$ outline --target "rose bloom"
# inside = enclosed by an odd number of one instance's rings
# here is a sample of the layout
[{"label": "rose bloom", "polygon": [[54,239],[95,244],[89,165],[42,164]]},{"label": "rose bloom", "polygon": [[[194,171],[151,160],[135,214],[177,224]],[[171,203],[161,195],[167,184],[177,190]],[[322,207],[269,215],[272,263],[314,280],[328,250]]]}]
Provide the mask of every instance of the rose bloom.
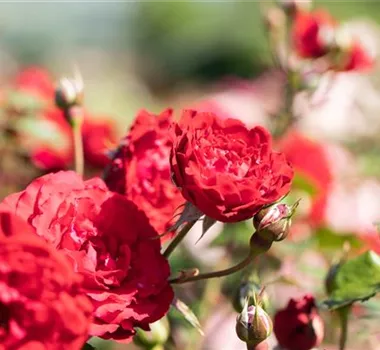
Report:
[{"label": "rose bloom", "polygon": [[[169,127],[172,122],[172,110],[168,109],[156,116],[144,110],[139,112],[129,132],[123,140],[113,159],[112,164],[105,177],[105,181],[110,189],[125,195],[146,213],[152,226],[162,235],[173,223],[174,214],[184,201],[180,192],[173,184],[170,177],[170,168],[169,157],[172,144],[169,134]],[[161,239],[167,239],[169,235],[164,235]]]},{"label": "rose bloom", "polygon": [[334,29],[336,25],[335,21],[327,11],[320,10],[310,12],[306,11],[298,11],[295,17],[292,30],[292,39],[295,51],[300,57],[307,58],[317,58],[327,54],[329,49],[328,46],[329,36],[334,34]]},{"label": "rose bloom", "polygon": [[149,223],[146,217],[133,203],[123,196],[109,191],[101,179],[95,178],[84,182],[80,176],[71,171],[48,174],[33,181],[24,191],[8,196],[0,205],[0,209],[10,210],[31,224],[35,229],[37,234],[63,252],[72,262],[75,270],[84,276],[83,287],[94,305],[94,319],[90,331],[91,335],[128,342],[135,333],[134,326],[149,330],[149,324],[159,319],[166,313],[173,298],[173,292],[167,280],[170,273],[168,262],[160,253],[160,242],[156,233]]},{"label": "rose bloom", "polygon": [[249,129],[239,120],[231,119],[221,119],[212,113],[200,113],[190,110],[184,110],[180,123],[174,125],[173,132],[174,142],[170,157],[171,166],[174,182],[181,191],[184,197],[206,215],[214,219],[224,222],[237,222],[253,217],[263,206],[273,203],[288,193],[293,176],[293,171],[283,154],[272,152],[272,138],[265,128],[259,126]]},{"label": "rose bloom", "polygon": [[0,343],[0,349],[42,349],[81,349],[88,337],[88,332],[91,321],[92,307],[91,303],[85,295],[81,293],[81,276],[73,271],[71,264],[62,253],[57,251],[42,239],[37,236],[31,226],[14,215],[6,212],[0,212],[0,219]]},{"label": "rose bloom", "polygon": [[293,299],[290,300],[286,308],[277,312],[274,319],[274,332],[280,346],[289,350],[309,350],[320,345],[322,342],[324,335],[324,325],[316,307],[314,298],[310,295],[307,295],[302,298],[297,300]]},{"label": "rose bloom", "polygon": [[91,165],[98,168],[104,168],[110,161],[107,153],[111,145],[116,144],[116,133],[114,124],[111,120],[94,118],[88,115],[84,119],[82,130],[83,140],[83,144],[85,160]]}]

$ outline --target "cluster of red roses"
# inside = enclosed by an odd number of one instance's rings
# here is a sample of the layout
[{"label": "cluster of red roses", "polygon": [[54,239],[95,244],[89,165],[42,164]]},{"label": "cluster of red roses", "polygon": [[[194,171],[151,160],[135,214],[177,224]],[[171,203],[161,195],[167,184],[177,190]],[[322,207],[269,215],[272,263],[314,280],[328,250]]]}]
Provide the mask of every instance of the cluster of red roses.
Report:
[{"label": "cluster of red roses", "polygon": [[36,342],[51,348],[77,348],[89,334],[128,342],[135,333],[135,327],[149,330],[149,324],[159,319],[166,313],[173,298],[173,292],[168,280],[170,272],[168,263],[162,254],[159,236],[172,225],[174,214],[180,205],[186,200],[207,216],[223,222],[235,222],[251,218],[264,206],[275,202],[288,193],[293,175],[293,170],[283,155],[272,151],[271,136],[262,126],[249,129],[240,121],[232,119],[222,120],[212,113],[200,113],[190,110],[184,112],[179,123],[174,123],[172,110],[167,110],[158,116],[142,111],[137,117],[129,133],[123,140],[105,174],[105,182],[97,177],[86,181],[72,171],[53,173],[35,179],[24,191],[10,195],[0,204],[2,230],[1,283],[6,286],[0,297],[0,304],[3,311],[0,336],[2,344],[12,347],[27,348]]}]

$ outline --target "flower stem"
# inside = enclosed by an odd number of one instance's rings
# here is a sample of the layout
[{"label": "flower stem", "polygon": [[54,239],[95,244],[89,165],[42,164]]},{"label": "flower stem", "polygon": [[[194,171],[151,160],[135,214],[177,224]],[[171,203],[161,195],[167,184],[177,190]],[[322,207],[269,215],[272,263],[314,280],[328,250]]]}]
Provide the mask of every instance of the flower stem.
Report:
[{"label": "flower stem", "polygon": [[255,257],[255,255],[253,255],[249,254],[244,260],[239,263],[238,264],[226,269],[207,273],[200,274],[195,276],[191,276],[185,277],[183,276],[169,280],[170,283],[175,284],[180,284],[200,280],[221,277],[226,276],[234,273],[241,270],[242,269],[251,263]]},{"label": "flower stem", "polygon": [[338,312],[340,320],[341,331],[339,345],[339,350],[344,350],[346,345],[348,332],[348,320],[351,308],[351,305],[344,307],[338,309]]},{"label": "flower stem", "polygon": [[183,239],[193,226],[196,222],[197,221],[190,221],[184,225],[182,229],[174,238],[170,243],[166,249],[163,254],[164,257],[168,258],[178,245]]},{"label": "flower stem", "polygon": [[72,126],[74,140],[75,160],[75,171],[81,176],[83,176],[84,170],[84,155],[83,148],[82,131],[81,133],[82,128],[82,124],[83,123],[79,122],[78,123],[74,123]]},{"label": "flower stem", "polygon": [[264,253],[269,250],[272,245],[274,241],[274,237],[270,237],[263,231],[256,231],[252,236],[250,240],[250,250],[249,254],[246,258],[236,265],[229,268],[223,270],[206,273],[195,275],[183,276],[183,275],[177,278],[170,279],[169,282],[173,284],[179,284],[201,280],[205,279],[221,277],[226,276],[232,274],[241,270],[247,266],[259,255]]}]

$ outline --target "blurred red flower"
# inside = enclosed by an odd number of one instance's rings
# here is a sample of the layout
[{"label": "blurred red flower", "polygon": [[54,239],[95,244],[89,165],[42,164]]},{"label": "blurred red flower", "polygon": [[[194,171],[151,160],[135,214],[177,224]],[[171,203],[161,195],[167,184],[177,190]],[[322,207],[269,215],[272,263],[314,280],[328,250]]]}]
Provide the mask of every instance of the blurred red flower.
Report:
[{"label": "blurred red flower", "polygon": [[295,171],[307,180],[312,185],[315,192],[312,199],[312,205],[309,218],[314,225],[319,225],[323,223],[329,192],[333,181],[333,177],[329,160],[323,145],[298,132],[294,131],[285,135],[278,143],[278,149],[285,154],[288,160],[292,165]]},{"label": "blurred red flower", "polygon": [[110,161],[108,154],[111,145],[115,145],[117,141],[115,126],[111,120],[107,119],[94,118],[89,115],[86,115],[82,130],[83,140],[83,144],[85,159],[89,164],[95,167],[102,168],[106,166]]},{"label": "blurred red flower", "polygon": [[170,157],[173,179],[185,198],[203,212],[207,216],[223,222],[237,222],[253,217],[263,206],[273,203],[288,193],[293,176],[293,171],[283,154],[273,152],[271,134],[264,128],[259,126],[249,129],[239,120],[231,119],[222,120],[212,113],[200,113],[190,110],[184,110],[180,123],[174,125],[174,142]]},{"label": "blurred red flower", "polygon": [[324,325],[322,320],[318,313],[313,296],[309,295],[305,295],[303,298],[295,300],[296,299],[291,299],[288,304],[287,307],[277,312],[274,319],[274,332],[280,346],[289,350],[309,350],[320,345],[324,336]]},{"label": "blurred red flower", "polygon": [[23,191],[9,196],[0,204],[1,209],[10,210],[30,223],[35,229],[37,234],[63,252],[72,261],[75,270],[83,275],[84,279],[83,287],[94,305],[94,319],[90,331],[91,335],[128,342],[135,333],[134,326],[149,330],[149,324],[159,319],[167,312],[173,297],[173,292],[167,280],[170,273],[168,262],[160,253],[160,242],[154,229],[150,226],[147,218],[133,203],[123,196],[109,191],[103,181],[99,177],[84,182],[75,172],[68,171],[45,175],[35,180]]},{"label": "blurred red flower", "polygon": [[[172,110],[168,109],[156,116],[144,110],[139,112],[129,132],[122,141],[121,145],[117,151],[106,177],[105,181],[110,189],[125,195],[146,213],[152,225],[161,235],[172,226],[174,214],[184,200],[180,192],[171,182],[169,156],[172,143],[169,134],[169,128],[173,120],[172,115]],[[166,240],[171,235],[163,235],[161,239]]]},{"label": "blurred red flower", "polygon": [[373,56],[361,45],[359,41],[354,41],[343,59],[343,63],[340,69],[342,71],[367,71],[371,69],[375,64],[375,60]]},{"label": "blurred red flower", "polygon": [[6,212],[0,212],[0,313],[1,317],[0,330],[0,349],[66,349],[79,350],[86,341],[91,321],[92,307],[91,303],[85,295],[81,293],[81,285],[82,277],[74,272],[71,265],[66,257],[37,236],[31,226],[14,215]]},{"label": "blurred red flower", "polygon": [[312,12],[304,11],[297,11],[294,21],[292,31],[292,37],[294,48],[299,56],[306,58],[317,58],[325,55],[328,51],[328,41],[330,38],[324,36],[333,35],[334,28],[336,24],[335,21],[327,11],[317,10]]},{"label": "blurred red flower", "polygon": [[55,89],[53,80],[48,71],[40,67],[35,66],[31,66],[20,71],[15,78],[13,86],[15,90],[26,92],[34,95],[37,97],[42,98],[48,100],[54,101]]}]

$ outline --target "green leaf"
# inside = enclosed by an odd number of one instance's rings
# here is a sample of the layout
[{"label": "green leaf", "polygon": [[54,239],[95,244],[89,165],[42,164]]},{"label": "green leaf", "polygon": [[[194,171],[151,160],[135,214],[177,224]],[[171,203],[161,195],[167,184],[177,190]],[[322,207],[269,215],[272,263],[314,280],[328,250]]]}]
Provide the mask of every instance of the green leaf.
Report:
[{"label": "green leaf", "polygon": [[96,348],[90,344],[89,343],[85,343],[82,348],[82,350],[96,350]]},{"label": "green leaf", "polygon": [[172,306],[183,315],[186,320],[202,335],[204,335],[200,324],[198,319],[191,309],[187,306],[184,302],[177,298],[173,298],[175,299],[172,302]]},{"label": "green leaf", "polygon": [[330,309],[336,309],[353,303],[357,301],[365,301],[374,296],[380,289],[380,256],[372,251],[368,251],[355,258],[342,263],[333,277],[329,299],[323,302],[321,305]]}]

